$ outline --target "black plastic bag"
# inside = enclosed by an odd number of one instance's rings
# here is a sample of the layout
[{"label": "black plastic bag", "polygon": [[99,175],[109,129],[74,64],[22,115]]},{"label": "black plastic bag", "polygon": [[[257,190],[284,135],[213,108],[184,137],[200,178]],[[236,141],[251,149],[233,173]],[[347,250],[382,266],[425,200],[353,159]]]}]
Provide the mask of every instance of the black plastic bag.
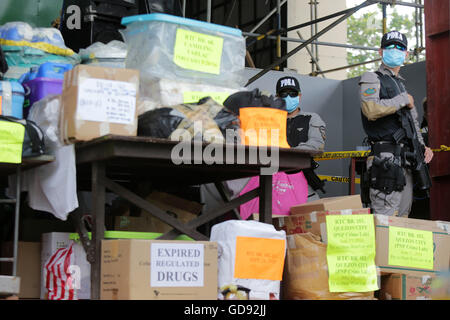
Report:
[{"label": "black plastic bag", "polygon": [[180,1],[174,0],[140,0],[140,11],[143,13],[164,13],[178,16],[182,16],[182,10]]},{"label": "black plastic bag", "polygon": [[259,107],[274,108],[284,110],[286,110],[285,101],[281,98],[273,96],[267,96],[262,94],[259,89],[255,89],[251,91],[243,91],[237,92],[231,95],[225,100],[223,104],[226,108],[234,113],[234,114],[239,115],[239,109],[247,107]]},{"label": "black plastic bag", "polygon": [[8,70],[8,65],[3,51],[0,45],[0,78],[1,79],[3,79],[3,74],[5,74]]},{"label": "black plastic bag", "polygon": [[[167,139],[178,140],[172,136],[175,130],[180,129],[187,131],[193,140],[198,133],[202,134],[202,140],[208,142],[217,141],[223,141],[226,137],[226,130],[239,130],[239,119],[231,112],[219,104],[209,97],[201,99],[197,104],[182,104],[174,106],[161,108],[149,111],[139,116],[138,121],[138,136],[148,136]],[[218,133],[205,138],[204,132],[211,129]],[[197,121],[201,123],[201,132],[196,132],[194,126]]]}]

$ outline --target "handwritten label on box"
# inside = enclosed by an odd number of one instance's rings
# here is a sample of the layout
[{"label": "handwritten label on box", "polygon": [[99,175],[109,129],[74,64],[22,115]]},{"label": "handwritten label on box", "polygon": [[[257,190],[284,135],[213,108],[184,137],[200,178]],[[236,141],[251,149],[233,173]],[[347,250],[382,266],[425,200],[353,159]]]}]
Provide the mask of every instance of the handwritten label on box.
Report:
[{"label": "handwritten label on box", "polygon": [[91,121],[115,123],[126,124],[133,124],[135,120],[137,88],[135,84],[128,82],[91,78],[81,79],[78,90],[77,117],[78,120],[87,120]]}]

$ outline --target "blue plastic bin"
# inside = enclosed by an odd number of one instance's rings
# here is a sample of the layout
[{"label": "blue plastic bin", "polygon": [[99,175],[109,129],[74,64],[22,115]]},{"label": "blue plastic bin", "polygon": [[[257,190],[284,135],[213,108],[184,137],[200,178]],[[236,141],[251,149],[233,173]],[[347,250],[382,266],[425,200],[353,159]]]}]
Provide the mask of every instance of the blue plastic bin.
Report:
[{"label": "blue plastic bin", "polygon": [[15,81],[0,81],[0,90],[1,100],[0,105],[1,115],[12,116],[21,119],[23,118],[24,90],[23,86],[19,82]]}]

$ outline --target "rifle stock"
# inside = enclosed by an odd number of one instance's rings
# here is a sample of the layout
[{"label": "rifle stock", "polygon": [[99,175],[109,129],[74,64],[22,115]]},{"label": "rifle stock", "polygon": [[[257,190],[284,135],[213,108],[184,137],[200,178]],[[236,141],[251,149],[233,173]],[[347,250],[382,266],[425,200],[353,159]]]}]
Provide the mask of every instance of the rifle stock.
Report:
[{"label": "rifle stock", "polygon": [[398,111],[398,112],[402,126],[405,131],[406,136],[410,150],[410,152],[405,152],[405,158],[411,163],[412,167],[412,171],[414,183],[417,188],[421,190],[428,190],[431,186],[431,176],[430,176],[427,164],[425,163],[425,159],[424,154],[425,148],[420,142],[418,138],[418,133],[415,126],[410,110],[405,107]]}]

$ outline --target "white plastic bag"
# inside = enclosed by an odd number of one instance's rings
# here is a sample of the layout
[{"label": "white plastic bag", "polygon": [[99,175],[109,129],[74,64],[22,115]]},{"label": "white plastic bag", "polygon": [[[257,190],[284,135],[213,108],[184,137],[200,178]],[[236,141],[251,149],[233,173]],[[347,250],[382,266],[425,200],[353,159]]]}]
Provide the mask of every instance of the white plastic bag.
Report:
[{"label": "white plastic bag", "polygon": [[[260,299],[265,300],[280,300],[280,283],[282,275],[286,250],[286,235],[284,231],[276,231],[273,225],[263,223],[256,221],[230,220],[225,222],[217,224],[212,227],[210,241],[216,241],[218,245],[218,283],[219,289],[218,298],[221,300],[236,299],[243,300],[247,299],[252,300]],[[253,257],[258,260],[253,264],[256,270],[251,270],[247,270],[249,274],[254,274],[254,278],[243,278],[240,271],[242,263],[239,258],[244,250],[249,255],[245,258]],[[269,269],[271,274],[277,273],[277,276],[262,277],[253,272],[261,267]],[[265,251],[261,244],[268,244],[278,250]],[[243,249],[244,242],[256,244],[254,247],[248,246]],[[273,280],[276,278],[280,280]]]}]

